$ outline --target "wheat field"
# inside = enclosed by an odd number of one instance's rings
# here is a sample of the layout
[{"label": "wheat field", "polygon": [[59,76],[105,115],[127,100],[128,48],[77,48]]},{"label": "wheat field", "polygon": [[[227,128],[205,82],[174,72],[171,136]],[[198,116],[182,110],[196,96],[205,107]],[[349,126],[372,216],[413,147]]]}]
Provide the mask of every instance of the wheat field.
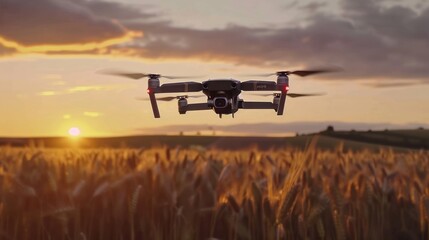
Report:
[{"label": "wheat field", "polygon": [[344,151],[340,145],[336,151],[322,151],[311,147],[306,151],[292,149],[263,151],[253,148],[243,151],[208,150],[200,148],[185,149],[162,147],[143,149],[56,149],[0,147],[0,239],[105,239],[340,239],[429,239],[429,176],[429,153],[422,151],[399,153],[390,150],[350,152]]}]

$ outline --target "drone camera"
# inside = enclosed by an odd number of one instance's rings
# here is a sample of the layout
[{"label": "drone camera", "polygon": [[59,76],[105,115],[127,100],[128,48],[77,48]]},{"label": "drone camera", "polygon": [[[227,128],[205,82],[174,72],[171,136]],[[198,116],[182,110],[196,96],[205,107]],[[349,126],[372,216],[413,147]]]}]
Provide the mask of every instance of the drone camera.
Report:
[{"label": "drone camera", "polygon": [[217,108],[226,108],[228,104],[228,101],[226,97],[215,97],[213,101],[214,103],[214,107]]}]

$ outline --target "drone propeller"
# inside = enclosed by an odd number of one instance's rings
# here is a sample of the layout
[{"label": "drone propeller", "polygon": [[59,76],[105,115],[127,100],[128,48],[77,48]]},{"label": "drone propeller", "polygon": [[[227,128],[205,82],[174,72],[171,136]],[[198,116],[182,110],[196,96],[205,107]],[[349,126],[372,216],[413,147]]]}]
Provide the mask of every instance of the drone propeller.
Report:
[{"label": "drone propeller", "polygon": [[302,97],[317,96],[322,96],[326,94],[319,93],[307,94],[291,93],[287,93],[287,97],[288,96],[292,98]]},{"label": "drone propeller", "polygon": [[311,75],[325,73],[341,71],[341,69],[339,68],[320,68],[322,69],[306,70],[286,71],[279,71],[274,73],[264,74],[249,75],[247,76],[258,77],[268,77],[276,75],[278,76],[283,75],[296,75],[302,77],[308,76]]},{"label": "drone propeller", "polygon": [[[193,96],[189,96],[185,95],[183,96],[171,96],[156,98],[156,100],[163,101],[171,101],[176,99],[185,98],[198,98],[203,97],[206,95]],[[147,101],[151,100],[148,98],[137,98],[137,100]]]},{"label": "drone propeller", "polygon": [[138,80],[145,77],[156,78],[176,79],[185,79],[203,77],[201,76],[171,76],[158,74],[152,73],[145,73],[131,72],[127,72],[112,70],[102,70],[104,71],[99,71],[99,73],[107,75],[119,76],[129,78],[131,79]]},{"label": "drone propeller", "polygon": [[[292,98],[302,97],[315,96],[320,96],[325,95],[327,94],[321,93],[311,93],[307,94],[295,93],[287,93],[286,95]],[[280,93],[272,93],[270,94],[251,94],[249,95],[262,96],[273,96],[280,95]]]}]

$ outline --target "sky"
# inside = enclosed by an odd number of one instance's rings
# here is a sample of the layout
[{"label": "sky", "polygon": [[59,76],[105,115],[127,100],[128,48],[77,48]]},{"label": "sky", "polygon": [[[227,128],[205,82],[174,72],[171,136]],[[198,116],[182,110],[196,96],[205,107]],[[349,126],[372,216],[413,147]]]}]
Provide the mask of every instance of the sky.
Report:
[{"label": "sky", "polygon": [[[312,131],[327,124],[334,124],[347,128],[409,128],[418,126],[429,127],[429,40],[429,2],[417,0],[403,1],[392,0],[284,1],[276,0],[198,1],[112,0],[108,1],[88,0],[0,0],[0,136],[20,137],[27,136],[66,136],[71,127],[80,127],[83,136],[116,136],[161,133],[171,133],[216,128],[227,134],[263,134]],[[109,69],[170,75],[193,75],[204,76],[191,81],[202,81],[219,78],[231,78],[243,81],[250,80],[244,74],[270,73],[281,70],[295,70],[320,67],[339,67],[344,71],[303,78],[291,76],[290,93],[326,93],[320,97],[288,99],[284,116],[277,116],[273,110],[240,110],[234,117],[224,116],[221,120],[214,112],[202,111],[179,115],[176,102],[159,103],[161,119],[154,119],[149,102],[135,100],[146,95],[147,80],[136,81],[99,74],[103,70]],[[249,100],[271,101],[271,98],[256,97],[243,93],[242,98]],[[274,82],[276,78],[260,78]],[[266,132],[259,126],[267,125]],[[202,99],[194,99],[189,102],[198,102]]]}]

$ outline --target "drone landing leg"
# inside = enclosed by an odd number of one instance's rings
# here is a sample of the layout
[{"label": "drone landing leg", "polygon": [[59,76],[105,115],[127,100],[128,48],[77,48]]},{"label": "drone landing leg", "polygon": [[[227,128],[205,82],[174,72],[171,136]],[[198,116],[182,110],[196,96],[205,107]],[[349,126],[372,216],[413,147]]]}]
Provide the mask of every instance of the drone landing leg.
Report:
[{"label": "drone landing leg", "polygon": [[153,112],[155,118],[160,118],[160,115],[157,103],[156,98],[154,93],[149,93],[149,96]]},{"label": "drone landing leg", "polygon": [[278,107],[277,111],[277,115],[283,115],[285,104],[287,93],[287,91],[282,91],[280,98]]}]

